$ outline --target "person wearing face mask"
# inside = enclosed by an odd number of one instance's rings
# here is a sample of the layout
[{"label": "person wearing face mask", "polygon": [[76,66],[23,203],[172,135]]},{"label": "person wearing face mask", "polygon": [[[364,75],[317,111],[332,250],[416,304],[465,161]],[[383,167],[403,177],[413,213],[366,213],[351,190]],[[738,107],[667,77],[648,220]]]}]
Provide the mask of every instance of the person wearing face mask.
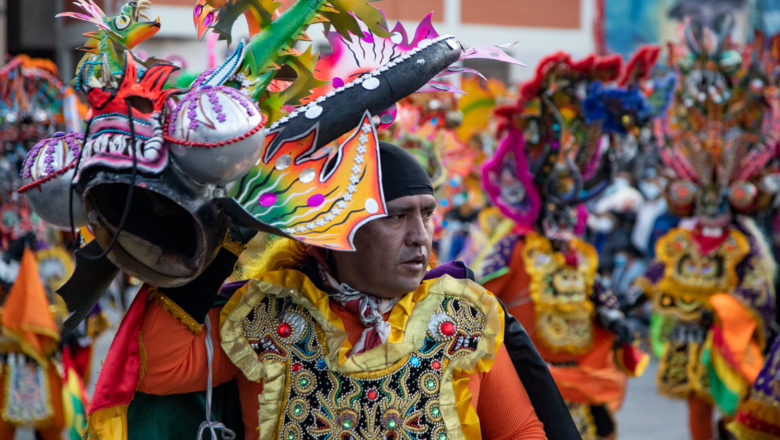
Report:
[{"label": "person wearing face mask", "polygon": [[651,168],[643,180],[639,184],[639,188],[644,198],[640,208],[637,212],[636,219],[631,235],[631,243],[644,255],[652,257],[654,251],[653,246],[655,239],[668,229],[660,224],[658,220],[667,213],[667,204],[664,192],[666,185],[666,179],[662,176],[660,176],[655,168]]},{"label": "person wearing face mask", "polygon": [[589,210],[586,239],[590,243],[597,249],[599,260],[599,272],[608,277],[613,268],[614,256],[626,249],[630,232],[642,200],[640,193],[632,186],[630,174],[621,170],[601,196],[588,204]]}]

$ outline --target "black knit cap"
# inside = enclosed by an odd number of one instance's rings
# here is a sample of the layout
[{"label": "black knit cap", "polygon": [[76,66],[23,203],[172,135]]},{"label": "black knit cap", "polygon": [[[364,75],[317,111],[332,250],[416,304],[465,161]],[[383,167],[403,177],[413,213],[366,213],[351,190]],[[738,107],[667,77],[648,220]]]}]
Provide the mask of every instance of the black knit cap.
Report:
[{"label": "black knit cap", "polygon": [[379,141],[379,154],[381,166],[383,193],[386,202],[402,197],[412,195],[428,194],[433,195],[433,188],[430,178],[422,166],[413,155],[402,148],[392,144]]}]

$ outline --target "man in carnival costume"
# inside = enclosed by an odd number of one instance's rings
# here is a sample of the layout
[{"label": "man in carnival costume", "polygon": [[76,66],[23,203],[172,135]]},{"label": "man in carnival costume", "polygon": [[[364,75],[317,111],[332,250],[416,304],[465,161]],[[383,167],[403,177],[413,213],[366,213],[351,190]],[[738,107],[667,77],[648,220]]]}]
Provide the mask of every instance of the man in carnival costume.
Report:
[{"label": "man in carnival costume", "polygon": [[[595,248],[576,236],[584,232],[586,212],[583,203],[605,188],[610,178],[610,163],[604,140],[608,134],[614,146],[617,137],[631,135],[650,118],[653,109],[636,86],[648,73],[658,55],[658,48],[645,48],[636,54],[623,73],[619,87],[607,87],[604,83],[617,80],[621,73],[620,57],[591,57],[575,62],[564,52],[551,55],[540,62],[534,79],[521,87],[518,105],[497,110],[506,119],[501,129],[505,135],[494,157],[483,165],[483,183],[488,194],[506,218],[498,221],[483,250],[472,263],[480,281],[505,303],[510,313],[522,322],[545,360],[583,438],[591,439],[614,438],[616,429],[612,413],[620,407],[624,394],[627,374],[640,375],[648,358],[630,345],[632,335],[613,294],[602,286],[597,274],[598,260]],[[620,348],[613,355],[613,346]]]},{"label": "man in carnival costume", "polygon": [[[138,390],[160,394],[188,392],[203,388],[206,365],[204,347],[198,340],[207,336],[220,341],[224,351],[217,352],[213,361],[215,385],[237,376],[246,427],[259,426],[260,437],[300,438],[325,434],[363,438],[410,435],[440,438],[547,438],[503,345],[502,312],[496,300],[473,282],[428,272],[432,240],[433,190],[428,176],[412,155],[390,144],[380,144],[379,151],[387,216],[364,224],[354,235],[355,252],[332,251],[284,238],[270,244],[248,282],[236,292],[221,310],[212,310],[209,319],[221,321],[219,333],[195,336],[160,305],[148,309],[142,328],[147,367]],[[457,271],[457,267],[442,266],[440,272]]]},{"label": "man in carnival costume", "polygon": [[[381,13],[362,0],[298,1],[280,15],[255,5],[200,1],[194,13],[228,38],[232,21],[243,13],[258,32],[220,67],[204,72],[187,90],[164,90],[161,86],[176,67],[137,59],[112,23],[92,2],[81,0],[78,4],[87,14],[68,14],[101,27],[78,69],[77,82],[93,108],[82,148],[56,155],[40,150],[28,156],[31,171],[21,191],[36,202],[69,199],[69,205],[51,223],[88,227],[96,238],[77,252],[76,274],[59,291],[69,305],[71,325],[80,320],[119,267],[146,282],[124,318],[104,364],[90,409],[88,432],[95,438],[125,438],[153,433],[138,427],[153,418],[148,410],[168,397],[177,410],[176,393],[205,390],[206,421],[199,427],[214,435],[226,426],[210,421],[217,414],[241,415],[247,438],[405,437],[456,438],[545,438],[544,429],[556,434],[549,438],[569,438],[570,419],[554,409],[560,399],[534,349],[522,340],[510,358],[505,348],[505,317],[497,300],[466,278],[466,268],[428,272],[431,242],[429,217],[434,207],[430,182],[411,156],[396,147],[378,144],[371,117],[416,90],[460,58],[504,58],[499,48],[463,50],[453,38],[417,34],[411,43],[397,26],[402,42],[392,46]],[[324,21],[345,37],[362,29],[357,18],[376,36],[385,35],[390,52],[376,70],[333,80],[332,90],[314,100],[307,91],[322,83],[313,80],[311,53],[289,50],[311,22]],[[228,302],[215,297],[248,237],[235,235],[241,227],[287,235],[268,249],[254,279],[221,289]],[[241,410],[217,409],[212,386],[235,378]],[[123,18],[142,27],[132,35],[148,35],[142,1],[122,7]],[[512,366],[517,366],[528,386],[549,419],[543,428]],[[305,103],[283,117],[281,105]],[[296,71],[295,78],[284,77],[283,65]],[[51,163],[54,173],[37,167],[37,163]]]},{"label": "man in carnival costume", "polygon": [[669,58],[681,79],[667,118],[657,120],[655,130],[664,162],[677,176],[669,186],[667,198],[670,211],[681,217],[693,218],[667,233],[656,242],[656,258],[638,285],[652,303],[651,341],[660,359],[657,383],[661,394],[688,400],[690,436],[695,440],[713,438],[713,405],[728,417],[734,414],[738,405],[759,375],[775,309],[774,287],[775,265],[767,244],[753,220],[746,215],[766,208],[777,190],[776,175],[768,169],[777,149],[776,53],[779,44],[776,37],[769,41],[758,32],[743,56],[727,44],[732,18],[726,15],[715,31],[693,22],[687,25],[685,34],[688,53],[677,47]]}]

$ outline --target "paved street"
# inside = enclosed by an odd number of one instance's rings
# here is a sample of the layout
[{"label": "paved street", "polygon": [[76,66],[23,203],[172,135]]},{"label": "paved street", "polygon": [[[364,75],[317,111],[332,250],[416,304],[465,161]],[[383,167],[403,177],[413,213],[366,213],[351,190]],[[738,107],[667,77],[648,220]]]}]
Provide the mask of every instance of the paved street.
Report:
[{"label": "paved street", "polygon": [[630,380],[625,403],[617,415],[619,435],[618,439],[633,440],[687,440],[687,405],[681,400],[673,400],[657,395],[655,381],[658,364],[653,360],[642,377]]}]

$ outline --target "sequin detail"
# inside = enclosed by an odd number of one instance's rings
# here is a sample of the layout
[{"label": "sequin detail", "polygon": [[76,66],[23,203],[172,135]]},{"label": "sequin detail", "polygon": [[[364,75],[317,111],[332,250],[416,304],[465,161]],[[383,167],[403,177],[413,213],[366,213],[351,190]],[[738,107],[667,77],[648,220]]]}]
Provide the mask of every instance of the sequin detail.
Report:
[{"label": "sequin detail", "polygon": [[[452,331],[432,333],[428,331],[422,346],[396,363],[380,371],[353,375],[334,372],[326,367],[327,345],[324,340],[324,332],[302,306],[277,297],[267,296],[260,301],[242,321],[242,331],[261,362],[285,362],[287,366],[285,393],[277,427],[282,438],[309,439],[385,438],[406,439],[448,437],[439,400],[443,377],[447,372],[447,367],[454,359],[475,353],[485,325],[485,316],[466,301],[450,297],[445,298],[433,313]],[[278,329],[290,326],[289,336],[281,337]],[[438,368],[424,368],[433,364]]]}]

